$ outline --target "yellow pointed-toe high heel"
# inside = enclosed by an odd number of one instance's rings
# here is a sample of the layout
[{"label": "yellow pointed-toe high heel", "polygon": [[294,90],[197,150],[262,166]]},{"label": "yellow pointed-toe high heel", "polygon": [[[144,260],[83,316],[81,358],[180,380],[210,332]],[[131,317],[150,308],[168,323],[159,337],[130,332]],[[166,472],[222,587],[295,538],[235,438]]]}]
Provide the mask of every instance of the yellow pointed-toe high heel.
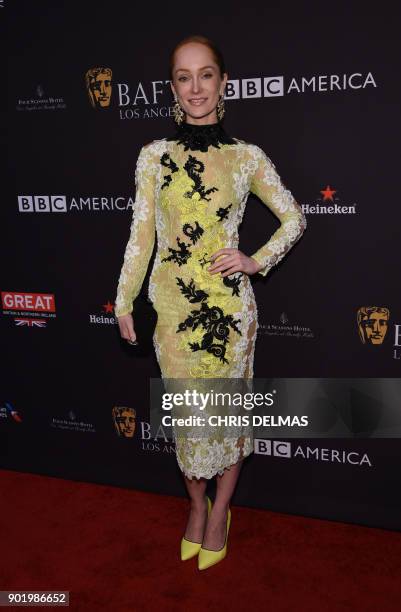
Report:
[{"label": "yellow pointed-toe high heel", "polygon": [[225,543],[222,549],[216,551],[205,549],[201,546],[198,557],[198,569],[203,570],[208,568],[224,559],[227,553],[227,547],[228,535],[231,522],[231,512],[228,508],[226,528],[226,534]]},{"label": "yellow pointed-toe high heel", "polygon": [[[187,540],[184,536],[181,541],[181,561],[185,561],[197,555],[201,547],[201,543],[191,542],[193,541]],[[206,496],[207,500],[208,508],[208,516],[209,516],[212,504],[208,496]]]}]

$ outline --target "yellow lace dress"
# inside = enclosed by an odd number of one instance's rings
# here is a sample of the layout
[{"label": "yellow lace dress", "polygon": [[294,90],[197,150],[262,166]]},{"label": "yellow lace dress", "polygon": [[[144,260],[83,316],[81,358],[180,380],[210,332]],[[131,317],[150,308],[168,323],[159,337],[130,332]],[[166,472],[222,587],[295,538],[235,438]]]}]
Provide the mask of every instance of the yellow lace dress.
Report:
[{"label": "yellow lace dress", "polygon": [[[134,320],[133,301],[140,292],[156,240],[157,248],[149,282],[149,296],[158,314],[158,320],[153,340],[162,379],[253,378],[254,351],[258,326],[256,302],[249,276],[241,271],[222,278],[220,273],[211,274],[206,268],[211,265],[210,256],[220,248],[238,248],[238,231],[250,191],[258,197],[282,223],[267,242],[250,255],[263,266],[259,273],[264,276],[281,260],[302,235],[307,225],[305,216],[289,190],[284,186],[274,164],[259,146],[228,136],[221,124],[195,125],[183,122],[173,137],[156,140],[142,147],[139,154],[135,174],[136,193],[130,233],[119,278],[114,310],[117,317],[132,312]],[[252,429],[248,428],[235,437],[222,434],[203,439],[176,438],[176,456],[180,468],[188,478],[211,478],[253,451]]]}]

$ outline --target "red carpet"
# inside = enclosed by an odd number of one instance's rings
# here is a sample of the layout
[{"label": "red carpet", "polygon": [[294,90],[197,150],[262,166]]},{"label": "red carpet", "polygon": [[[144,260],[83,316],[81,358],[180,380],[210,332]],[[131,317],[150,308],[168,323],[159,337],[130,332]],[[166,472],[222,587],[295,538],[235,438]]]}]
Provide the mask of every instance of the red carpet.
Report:
[{"label": "red carpet", "polygon": [[228,555],[223,562],[203,572],[197,571],[196,558],[184,563],[179,560],[179,544],[186,520],[187,500],[106,486],[75,482],[29,474],[0,470],[2,499],[1,546],[1,590],[70,590],[70,610],[85,611],[168,611],[183,610],[208,612],[216,610],[271,610],[275,612],[315,611],[391,612],[401,609],[401,533],[233,506]]}]

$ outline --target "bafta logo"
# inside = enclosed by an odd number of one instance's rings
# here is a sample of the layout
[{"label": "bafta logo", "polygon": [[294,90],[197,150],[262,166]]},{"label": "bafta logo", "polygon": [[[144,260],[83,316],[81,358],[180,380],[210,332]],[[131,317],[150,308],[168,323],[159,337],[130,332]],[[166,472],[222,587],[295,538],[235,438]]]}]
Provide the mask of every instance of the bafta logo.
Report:
[{"label": "bafta logo", "polygon": [[130,408],[126,407],[113,407],[112,412],[113,419],[117,434],[121,437],[129,438],[133,438],[135,430],[136,425],[135,421],[136,417],[136,413],[135,409]]},{"label": "bafta logo", "polygon": [[93,108],[98,109],[109,107],[111,98],[112,88],[112,71],[110,68],[99,67],[88,70],[85,75],[86,88]]},{"label": "bafta logo", "polygon": [[357,315],[358,329],[360,338],[363,344],[377,345],[382,344],[387,331],[390,313],[388,308],[384,307],[370,306],[365,306],[358,309]]}]

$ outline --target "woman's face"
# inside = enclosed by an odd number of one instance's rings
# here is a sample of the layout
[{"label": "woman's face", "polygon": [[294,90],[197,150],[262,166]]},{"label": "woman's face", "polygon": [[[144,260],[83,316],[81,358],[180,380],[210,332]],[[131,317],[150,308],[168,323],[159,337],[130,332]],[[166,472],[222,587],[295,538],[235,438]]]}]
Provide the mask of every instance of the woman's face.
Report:
[{"label": "woman's face", "polygon": [[206,45],[199,43],[188,43],[178,49],[175,55],[173,71],[172,91],[176,94],[179,104],[186,114],[185,120],[189,123],[198,124],[205,124],[216,123],[218,119],[216,109],[220,94],[224,94],[227,78],[226,72],[221,79],[220,70],[213,58],[211,51]]}]

